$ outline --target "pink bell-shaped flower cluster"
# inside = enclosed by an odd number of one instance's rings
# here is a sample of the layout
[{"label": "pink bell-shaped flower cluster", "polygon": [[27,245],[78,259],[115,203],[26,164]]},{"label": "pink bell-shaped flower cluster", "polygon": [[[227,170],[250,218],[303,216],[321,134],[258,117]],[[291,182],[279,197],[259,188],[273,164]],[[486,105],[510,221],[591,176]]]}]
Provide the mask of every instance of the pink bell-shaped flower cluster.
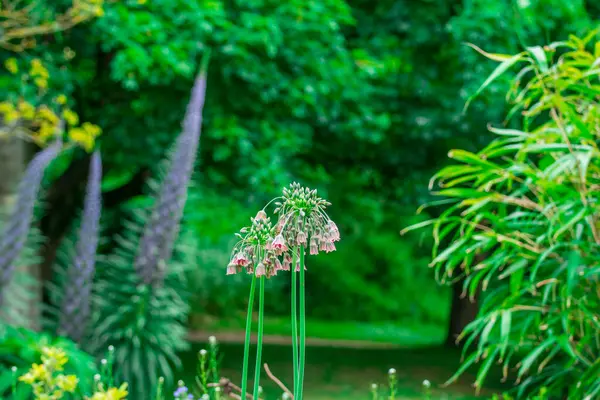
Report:
[{"label": "pink bell-shaped flower cluster", "polygon": [[277,223],[273,226],[268,216],[264,210],[259,211],[249,227],[243,228],[237,236],[241,239],[234,248],[231,259],[227,267],[227,275],[233,275],[239,273],[243,270],[258,277],[267,277],[276,276],[279,271],[290,271],[295,259],[296,260],[295,271],[300,271],[300,252],[308,250],[309,254],[316,255],[320,252],[328,253],[336,250],[335,243],[340,240],[340,235],[337,225],[330,219],[324,209],[331,204],[318,196],[316,191],[302,187],[296,183],[292,183],[288,188],[284,188],[282,197],[277,199],[275,213],[277,217]]}]

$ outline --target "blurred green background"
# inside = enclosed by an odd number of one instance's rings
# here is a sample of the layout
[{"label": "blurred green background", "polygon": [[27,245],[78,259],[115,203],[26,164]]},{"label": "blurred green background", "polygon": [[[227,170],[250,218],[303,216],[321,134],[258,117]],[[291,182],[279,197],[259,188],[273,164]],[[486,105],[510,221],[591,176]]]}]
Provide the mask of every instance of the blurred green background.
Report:
[{"label": "blurred green background", "polygon": [[[414,215],[418,205],[429,200],[427,180],[444,163],[450,148],[476,149],[488,140],[487,123],[500,124],[507,111],[501,94],[507,81],[498,80],[463,114],[464,103],[496,65],[464,44],[469,42],[494,53],[513,53],[527,47],[586,32],[597,25],[600,9],[598,1],[560,0],[125,0],[105,2],[103,17],[59,35],[29,51],[63,72],[51,90],[68,95],[81,119],[98,124],[104,132],[99,139],[105,172],[104,182],[105,224],[109,232],[119,233],[121,217],[132,207],[145,201],[142,186],[180,130],[180,123],[201,55],[208,48],[212,51],[199,164],[194,186],[190,190],[184,225],[186,245],[196,249],[198,268],[191,273],[193,288],[191,330],[201,338],[207,333],[239,332],[243,325],[248,284],[242,276],[224,277],[235,233],[266,202],[292,180],[314,188],[333,203],[330,214],[340,228],[342,238],[337,252],[315,259],[308,257],[308,337],[390,343],[405,348],[441,345],[447,338],[453,290],[439,286],[428,267],[430,238],[421,234],[400,235],[400,229],[425,217]],[[85,176],[81,171],[88,159],[84,151],[72,151],[63,173],[53,181],[43,231],[52,241],[60,240],[76,213]],[[448,359],[448,368],[432,374],[440,383],[458,363],[457,354],[438,349],[421,357],[370,349],[364,359],[380,374],[392,366],[412,365],[416,369]],[[268,283],[267,334],[286,335],[290,283],[278,278]],[[345,350],[308,357],[326,377],[330,360],[351,357]],[[67,68],[60,69],[65,47],[77,54]],[[351,400],[353,372],[349,372],[349,388],[331,389]],[[231,344],[229,363],[236,363],[240,350]],[[59,0],[46,5],[57,10],[70,2]],[[359,372],[365,366],[357,360],[348,369]],[[271,347],[264,353],[267,360],[280,352]],[[354,383],[363,388],[371,374]],[[423,379],[429,374],[418,372],[415,379]]]}]

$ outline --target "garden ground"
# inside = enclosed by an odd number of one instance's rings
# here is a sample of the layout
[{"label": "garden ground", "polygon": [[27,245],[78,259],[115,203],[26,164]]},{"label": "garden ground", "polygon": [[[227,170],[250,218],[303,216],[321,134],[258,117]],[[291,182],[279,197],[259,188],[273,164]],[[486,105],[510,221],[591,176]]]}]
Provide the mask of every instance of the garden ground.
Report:
[{"label": "garden ground", "polygon": [[[397,371],[398,383],[398,399],[423,399],[422,382],[426,379],[432,383],[432,399],[478,399],[471,384],[475,376],[467,374],[456,384],[446,388],[440,387],[457,369],[460,359],[460,351],[440,347],[439,343],[443,340],[443,330],[432,327],[418,327],[348,323],[328,323],[321,321],[311,321],[307,325],[308,337],[306,387],[306,398],[312,400],[328,400],[337,399],[356,400],[369,398],[371,383],[386,384],[387,369],[394,367]],[[244,331],[239,329],[240,320],[214,322],[209,330],[192,332],[193,349],[185,357],[184,363],[187,371],[195,371],[196,352],[205,347],[208,336],[215,334],[221,343],[222,365],[222,375],[237,383],[240,378],[240,367],[242,360]],[[291,341],[286,334],[287,321],[272,319],[265,326],[265,331],[274,333],[264,337],[263,359],[275,375],[289,385],[291,378],[292,355],[289,345]],[[281,391],[263,373],[263,385],[269,399],[275,398]],[[488,398],[491,391],[484,391],[479,398]]]}]

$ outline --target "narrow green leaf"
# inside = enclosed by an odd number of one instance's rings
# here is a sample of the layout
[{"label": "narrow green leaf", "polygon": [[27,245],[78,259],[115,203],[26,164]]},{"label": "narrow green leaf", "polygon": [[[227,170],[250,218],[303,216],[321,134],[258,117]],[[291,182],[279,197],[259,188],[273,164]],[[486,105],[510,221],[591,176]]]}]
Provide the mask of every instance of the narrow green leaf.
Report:
[{"label": "narrow green leaf", "polygon": [[478,96],[492,83],[499,77],[502,75],[514,65],[520,61],[522,61],[525,53],[519,53],[505,60],[500,64],[496,68],[492,73],[477,90],[472,96],[470,96],[465,105],[463,112],[467,109],[472,100]]}]

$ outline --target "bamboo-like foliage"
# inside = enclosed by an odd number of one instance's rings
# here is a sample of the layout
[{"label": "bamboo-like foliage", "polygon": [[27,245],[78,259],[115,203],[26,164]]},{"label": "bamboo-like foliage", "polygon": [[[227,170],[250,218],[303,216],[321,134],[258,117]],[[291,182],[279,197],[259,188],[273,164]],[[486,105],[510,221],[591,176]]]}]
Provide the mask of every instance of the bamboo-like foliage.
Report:
[{"label": "bamboo-like foliage", "polygon": [[600,265],[600,165],[600,44],[594,31],[584,39],[574,38],[544,47],[532,47],[514,56],[483,53],[500,64],[479,91],[516,64],[521,67],[508,94],[512,107],[509,117],[520,116],[515,122],[517,129],[489,128],[496,138],[478,154],[454,149],[448,156],[457,163],[443,168],[430,182],[440,188],[436,193],[447,207],[439,218],[412,227],[432,226],[435,240],[431,265],[442,282],[450,282],[464,276],[464,294],[473,297],[480,288],[483,296],[479,317],[465,329],[460,338],[464,340],[466,360],[452,381],[474,363],[480,364],[475,386],[481,387],[491,367],[498,362],[502,365],[505,376],[516,375],[519,384],[516,396],[523,399],[542,390],[551,398],[598,398],[600,394]]}]

